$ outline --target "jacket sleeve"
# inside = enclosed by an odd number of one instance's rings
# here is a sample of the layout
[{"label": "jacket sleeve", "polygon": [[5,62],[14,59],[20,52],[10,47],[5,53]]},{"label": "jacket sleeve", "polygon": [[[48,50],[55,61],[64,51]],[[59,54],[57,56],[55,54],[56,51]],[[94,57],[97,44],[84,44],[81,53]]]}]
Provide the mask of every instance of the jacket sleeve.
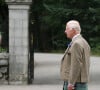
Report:
[{"label": "jacket sleeve", "polygon": [[83,52],[82,48],[78,43],[74,43],[74,44],[71,49],[71,64],[70,69],[69,78],[68,82],[74,85],[76,81],[80,76],[80,74],[82,62],[81,59],[82,61],[82,52]]}]

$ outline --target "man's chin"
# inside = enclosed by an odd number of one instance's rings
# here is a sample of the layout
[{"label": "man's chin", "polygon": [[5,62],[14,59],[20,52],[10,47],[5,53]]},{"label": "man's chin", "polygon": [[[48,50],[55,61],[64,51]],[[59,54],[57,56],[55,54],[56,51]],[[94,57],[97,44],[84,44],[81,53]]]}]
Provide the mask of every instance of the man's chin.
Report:
[{"label": "man's chin", "polygon": [[67,36],[68,39],[71,39],[71,37]]}]

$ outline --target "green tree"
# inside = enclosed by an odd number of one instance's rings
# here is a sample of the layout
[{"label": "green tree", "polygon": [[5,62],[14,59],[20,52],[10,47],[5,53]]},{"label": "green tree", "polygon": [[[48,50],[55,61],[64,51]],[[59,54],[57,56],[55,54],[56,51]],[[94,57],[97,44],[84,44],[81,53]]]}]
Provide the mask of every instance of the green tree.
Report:
[{"label": "green tree", "polygon": [[[66,22],[69,20],[74,19],[78,20],[81,24],[82,30],[82,34],[90,44],[92,48],[93,49],[100,50],[100,13],[100,0],[63,0],[34,0],[31,6],[30,15],[30,33],[31,31],[33,36],[34,42],[34,46],[35,50],[42,51],[58,50],[62,50],[66,48],[66,45],[69,41],[65,36],[64,34]],[[2,46],[7,46],[8,32],[8,8],[4,1],[5,0],[0,0],[0,32],[2,32],[4,39],[4,45]]]},{"label": "green tree", "polygon": [[100,22],[100,1],[98,0],[78,0],[80,1],[74,0],[66,0],[68,1],[64,0],[44,0],[44,6],[46,10],[46,16],[43,17],[43,21],[47,24],[48,24],[48,28],[51,29],[52,33],[52,43],[54,47],[53,48],[53,49],[57,48],[58,50],[61,46],[61,48],[65,48],[64,47],[66,40],[67,39],[64,39],[63,33],[65,26],[66,22],[69,20],[74,19],[78,20],[81,24],[82,30],[82,34],[87,40],[90,44],[92,48],[97,47],[100,41],[99,35],[100,33],[100,24],[99,26]]},{"label": "green tree", "polygon": [[2,39],[2,47],[4,48],[8,47],[8,8],[4,1],[5,0],[0,0],[0,33],[1,33],[3,38]]}]

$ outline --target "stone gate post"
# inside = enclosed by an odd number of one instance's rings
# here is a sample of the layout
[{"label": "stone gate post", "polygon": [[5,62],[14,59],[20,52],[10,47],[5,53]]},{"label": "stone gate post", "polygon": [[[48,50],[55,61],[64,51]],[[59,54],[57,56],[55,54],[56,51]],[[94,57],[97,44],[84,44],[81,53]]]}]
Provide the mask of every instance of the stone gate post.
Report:
[{"label": "stone gate post", "polygon": [[32,1],[33,0],[5,0],[8,5],[9,11],[9,84],[27,84],[28,80],[28,69],[29,53],[29,35],[28,31],[29,27],[28,29],[29,19],[29,7]]}]

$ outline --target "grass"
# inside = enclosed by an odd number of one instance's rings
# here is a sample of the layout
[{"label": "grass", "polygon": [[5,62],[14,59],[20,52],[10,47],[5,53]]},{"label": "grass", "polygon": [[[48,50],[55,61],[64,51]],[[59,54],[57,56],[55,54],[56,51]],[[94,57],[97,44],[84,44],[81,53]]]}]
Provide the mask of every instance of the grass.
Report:
[{"label": "grass", "polygon": [[50,53],[64,53],[66,51],[62,50],[51,50]]},{"label": "grass", "polygon": [[[94,56],[100,56],[100,50],[96,49],[92,49],[91,51],[91,55]],[[50,53],[64,53],[66,51],[64,50],[51,50]]]},{"label": "grass", "polygon": [[[100,56],[100,50],[98,49],[92,49],[91,51],[91,55],[94,56]],[[52,51],[48,51],[48,53],[62,53],[62,54],[66,51],[64,50],[50,50]],[[1,48],[0,46],[0,53],[5,52],[7,52],[7,49],[5,48]]]},{"label": "grass", "polygon": [[95,50],[97,49],[93,50],[95,49],[91,50],[91,55],[96,56],[100,56],[100,50]]},{"label": "grass", "polygon": [[5,48],[0,47],[0,53],[5,52],[7,52],[7,49]]}]

